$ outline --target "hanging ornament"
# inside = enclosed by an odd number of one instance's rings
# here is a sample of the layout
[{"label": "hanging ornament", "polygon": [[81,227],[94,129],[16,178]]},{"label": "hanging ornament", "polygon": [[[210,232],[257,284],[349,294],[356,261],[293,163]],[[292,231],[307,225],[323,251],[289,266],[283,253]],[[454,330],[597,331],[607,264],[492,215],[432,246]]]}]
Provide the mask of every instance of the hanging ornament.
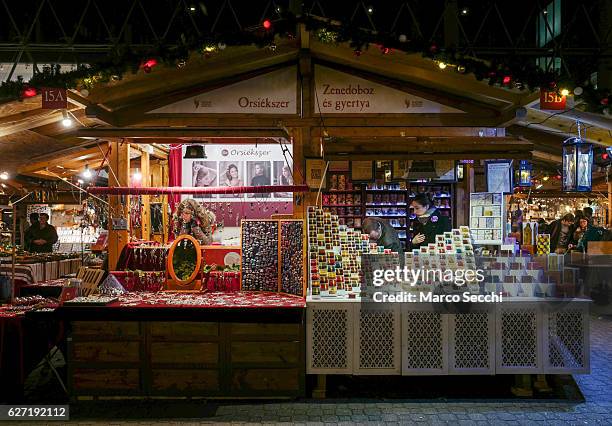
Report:
[{"label": "hanging ornament", "polygon": [[432,44],[429,49],[430,52],[432,53],[436,53],[438,49],[437,45],[436,44]]},{"label": "hanging ornament", "polygon": [[401,34],[398,39],[399,39],[399,42],[404,43],[407,41],[407,36],[405,34]]},{"label": "hanging ornament", "polygon": [[272,43],[266,47],[272,52],[276,51],[277,47],[278,46],[274,43]]},{"label": "hanging ornament", "polygon": [[602,98],[600,101],[601,104],[604,105],[608,105],[609,101],[610,100],[606,97],[607,98]]},{"label": "hanging ornament", "polygon": [[382,54],[385,55],[390,53],[391,51],[391,49],[383,45],[381,45],[380,48]]},{"label": "hanging ornament", "polygon": [[262,25],[264,29],[269,30],[271,29],[272,25],[271,21],[268,19],[267,19],[263,21]]},{"label": "hanging ornament", "polygon": [[22,97],[25,98],[29,98],[33,97],[37,95],[37,91],[35,88],[31,87],[27,87],[23,90],[22,95]]},{"label": "hanging ornament", "polygon": [[151,69],[156,66],[158,62],[157,61],[155,58],[151,58],[147,60],[142,64],[142,67],[145,73],[149,73],[153,70]]},{"label": "hanging ornament", "polygon": [[218,45],[218,49],[222,51],[226,49],[227,45],[223,42],[219,42]]},{"label": "hanging ornament", "polygon": [[505,85],[507,85],[511,83],[511,76],[507,75],[506,74],[503,78],[502,83]]},{"label": "hanging ornament", "polygon": [[186,60],[182,59],[178,61],[176,65],[177,68],[180,69],[184,68],[186,64]]},{"label": "hanging ornament", "polygon": [[462,74],[466,72],[466,70],[465,66],[461,65],[458,65],[457,68],[457,72],[461,73]]},{"label": "hanging ornament", "polygon": [[579,86],[576,86],[573,91],[574,95],[579,96],[583,94],[583,88]]}]

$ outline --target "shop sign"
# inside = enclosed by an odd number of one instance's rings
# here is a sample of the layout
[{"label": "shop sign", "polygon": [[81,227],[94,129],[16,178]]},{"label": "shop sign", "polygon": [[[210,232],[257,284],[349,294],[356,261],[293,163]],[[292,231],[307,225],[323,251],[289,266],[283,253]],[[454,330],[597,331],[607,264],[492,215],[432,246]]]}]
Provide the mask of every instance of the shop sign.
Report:
[{"label": "shop sign", "polygon": [[464,113],[464,111],[448,106],[402,91],[385,86],[359,77],[322,66],[316,65],[315,70],[316,92],[314,104],[316,113],[335,114],[374,114],[387,113],[391,114],[402,113],[418,114],[423,113]]},{"label": "shop sign", "polygon": [[[292,168],[292,146],[288,144],[282,147],[278,144],[242,144],[238,145],[214,144],[206,144],[206,159],[196,159],[182,158],[182,187],[230,187],[280,185],[293,185]],[[291,202],[294,194],[286,192],[278,192],[269,194],[213,194],[190,196],[186,196],[182,198],[192,198],[223,202],[236,201],[244,202],[246,198],[256,198],[260,201],[274,201]],[[183,157],[188,145],[183,145]],[[288,150],[285,157],[283,153],[283,147]]]},{"label": "shop sign", "polygon": [[42,101],[42,109],[67,109],[67,96],[66,89],[62,88],[45,88],[47,87],[41,89]]},{"label": "shop sign", "polygon": [[208,114],[219,113],[242,114],[297,114],[297,67],[294,66],[278,70],[206,92],[156,109],[148,113],[165,114],[180,114],[185,113]]},{"label": "shop sign", "polygon": [[567,97],[559,94],[555,91],[550,91],[540,90],[540,110],[564,110],[566,107],[566,101]]}]

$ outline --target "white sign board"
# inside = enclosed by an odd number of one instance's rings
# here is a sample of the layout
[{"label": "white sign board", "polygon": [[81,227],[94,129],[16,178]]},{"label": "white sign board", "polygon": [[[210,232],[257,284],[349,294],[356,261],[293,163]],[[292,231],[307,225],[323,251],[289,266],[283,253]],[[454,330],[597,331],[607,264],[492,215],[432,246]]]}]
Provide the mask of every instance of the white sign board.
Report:
[{"label": "white sign board", "polygon": [[205,114],[212,113],[259,114],[297,114],[297,67],[293,66],[278,70],[206,92],[156,109],[148,113],[174,114],[188,113]]},{"label": "white sign board", "polygon": [[464,111],[435,102],[352,75],[322,66],[316,64],[315,69],[316,92],[315,103],[315,111],[327,114],[359,114],[392,113],[464,113]]},{"label": "white sign board", "polygon": [[[292,153],[292,144],[285,145],[288,150],[285,160],[280,144],[238,145],[204,144],[207,159],[182,159],[182,187],[228,187],[282,185],[293,185],[291,157]],[[200,198],[212,201],[243,201],[250,198],[256,198],[260,201],[285,201],[292,202],[294,194],[287,192],[266,194],[217,194],[193,196],[189,195],[182,198]],[[187,146],[183,145],[183,157]]]}]

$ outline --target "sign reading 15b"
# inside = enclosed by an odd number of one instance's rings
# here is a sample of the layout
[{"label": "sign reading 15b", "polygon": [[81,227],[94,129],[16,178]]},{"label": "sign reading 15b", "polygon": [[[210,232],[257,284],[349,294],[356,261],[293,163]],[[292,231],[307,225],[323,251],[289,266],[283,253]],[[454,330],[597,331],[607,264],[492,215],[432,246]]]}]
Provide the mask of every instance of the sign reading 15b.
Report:
[{"label": "sign reading 15b", "polygon": [[548,91],[540,90],[540,109],[545,110],[564,110],[566,107],[566,97],[559,94],[555,91]]},{"label": "sign reading 15b", "polygon": [[67,98],[66,89],[62,88],[42,88],[41,92],[42,98],[42,109],[67,109]]}]

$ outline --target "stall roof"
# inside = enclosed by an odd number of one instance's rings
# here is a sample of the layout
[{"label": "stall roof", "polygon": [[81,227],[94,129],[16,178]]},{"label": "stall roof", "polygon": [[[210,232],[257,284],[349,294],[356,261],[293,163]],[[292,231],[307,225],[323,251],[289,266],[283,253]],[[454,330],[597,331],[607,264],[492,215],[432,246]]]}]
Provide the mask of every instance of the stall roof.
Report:
[{"label": "stall roof", "polygon": [[[451,129],[461,129],[457,137],[479,134],[481,128],[502,128],[514,123],[506,134],[533,144],[533,160],[554,168],[560,163],[560,145],[557,140],[571,133],[574,120],[567,113],[553,116],[534,107],[535,95],[488,85],[472,76],[441,70],[431,61],[420,56],[396,51],[388,55],[381,55],[373,46],[365,55],[355,56],[351,46],[324,44],[312,38],[299,38],[278,40],[275,51],[250,46],[230,47],[208,58],[193,56],[182,69],[158,66],[150,73],[138,72],[96,87],[86,97],[74,90],[69,90],[69,108],[76,120],[74,128],[64,128],[61,123],[62,116],[59,111],[41,109],[41,95],[0,105],[0,155],[2,167],[13,174],[19,173],[46,178],[73,173],[87,165],[101,164],[104,154],[99,144],[135,133],[165,128],[168,138],[186,137],[179,132],[201,132],[200,136],[223,137],[242,131],[247,136],[281,136],[285,128],[295,126],[319,126],[321,117],[304,118],[296,117],[284,118],[281,124],[276,116],[263,121],[249,116],[228,120],[183,115],[163,117],[148,116],[144,114],[151,106],[187,98],[203,90],[221,86],[243,78],[291,64],[299,64],[303,72],[310,72],[304,64],[320,63],[343,70],[453,105],[461,105],[471,113],[452,120],[427,117],[421,118],[383,117],[358,120],[334,117],[324,120],[328,131],[340,135],[351,134],[351,127],[369,126],[373,129],[388,127],[408,136],[444,136]],[[608,118],[594,114],[581,117],[589,125],[587,137],[605,145],[612,145]],[[526,105],[528,112],[524,119],[516,119],[515,110]],[[166,153],[161,149],[155,153],[162,158]],[[304,62],[304,48],[309,50]]]}]

